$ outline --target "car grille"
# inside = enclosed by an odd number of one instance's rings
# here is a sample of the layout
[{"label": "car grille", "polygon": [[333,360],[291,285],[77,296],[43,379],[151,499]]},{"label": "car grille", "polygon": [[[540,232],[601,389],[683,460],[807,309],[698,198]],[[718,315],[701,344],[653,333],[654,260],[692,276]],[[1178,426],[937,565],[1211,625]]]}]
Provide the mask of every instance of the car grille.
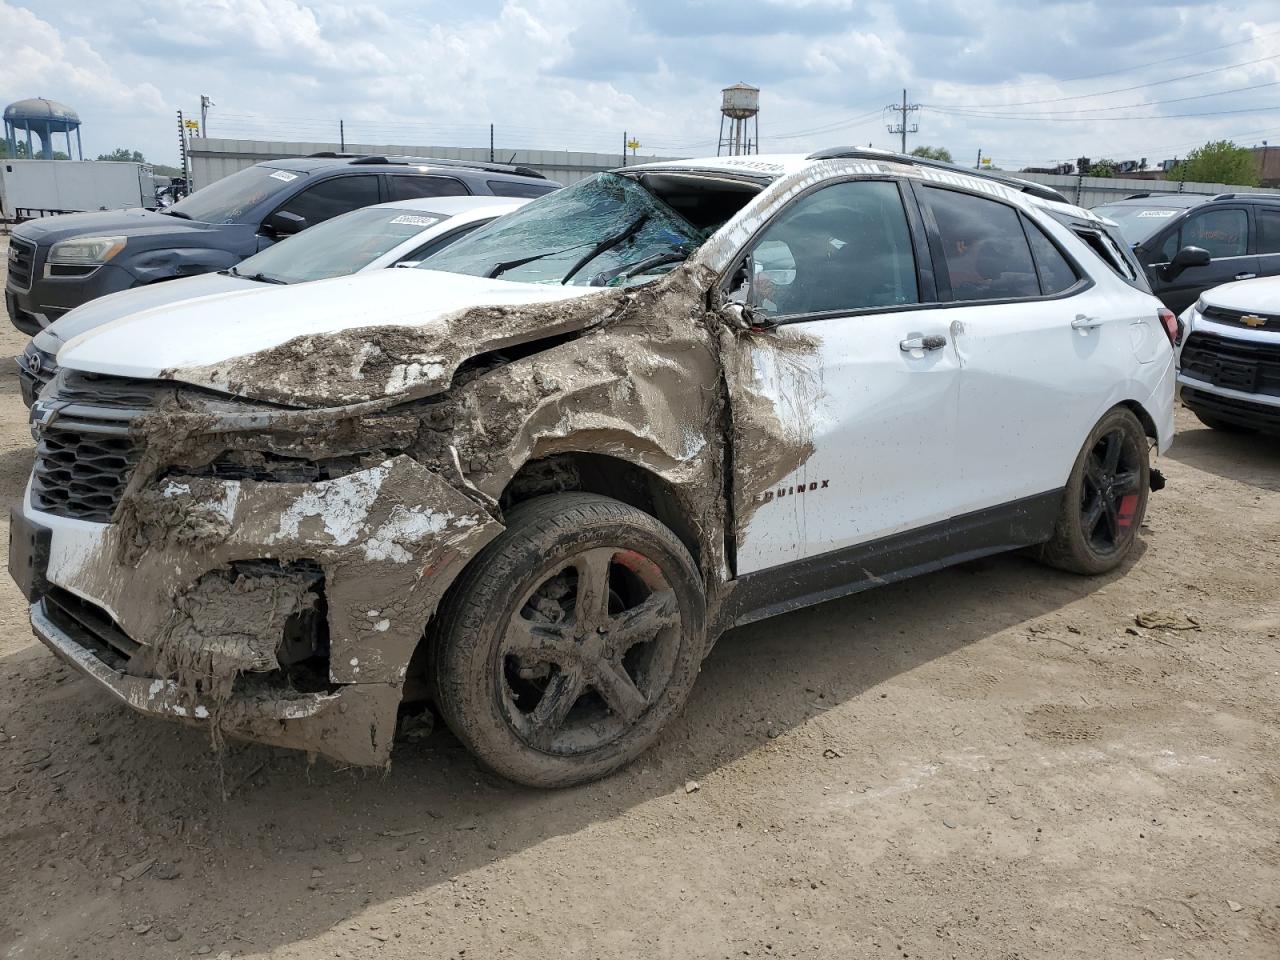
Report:
[{"label": "car grille", "polygon": [[17,363],[20,369],[20,376],[25,376],[33,383],[34,395],[38,397],[40,393],[53,378],[56,372],[56,359],[55,355],[37,348],[29,344],[25,351],[17,359]]},{"label": "car grille", "polygon": [[32,504],[36,509],[63,517],[104,523],[110,521],[141,455],[141,444],[130,432],[130,422],[154,408],[161,386],[147,381],[77,375],[64,375],[52,386],[50,395],[39,400],[32,408],[32,421],[37,443],[31,486]]},{"label": "car grille", "polygon": [[24,292],[30,289],[35,267],[36,253],[36,245],[30,241],[12,235],[10,239],[10,249],[7,262],[9,283],[16,288]]},{"label": "car grille", "polygon": [[[1206,319],[1216,323],[1251,328],[1261,328],[1280,331],[1280,315],[1231,310],[1214,306],[1207,306],[1202,315]],[[1246,316],[1251,318],[1251,322],[1246,323],[1242,320]]]},{"label": "car grille", "polygon": [[1224,388],[1280,397],[1280,341],[1272,343],[1233,339],[1196,331],[1188,339],[1181,353],[1181,370],[1187,376]]},{"label": "car grille", "polygon": [[40,598],[44,613],[54,624],[69,634],[83,646],[87,647],[101,660],[114,669],[122,670],[140,648],[139,644],[122,631],[105,610],[58,587],[52,587]]}]

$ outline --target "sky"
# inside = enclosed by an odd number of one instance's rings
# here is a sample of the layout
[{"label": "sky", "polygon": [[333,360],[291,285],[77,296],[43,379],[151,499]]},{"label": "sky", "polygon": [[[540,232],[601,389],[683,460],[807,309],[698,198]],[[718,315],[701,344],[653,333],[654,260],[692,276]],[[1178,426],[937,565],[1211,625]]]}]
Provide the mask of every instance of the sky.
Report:
[{"label": "sky", "polygon": [[200,94],[210,95],[209,136],[335,142],[341,118],[348,143],[485,146],[492,122],[498,147],[620,152],[624,132],[640,141],[639,155],[694,156],[716,153],[721,88],[741,80],[761,88],[760,151],[797,152],[850,144],[897,148],[884,107],[903,96],[920,105],[907,146],[944,145],[959,162],[974,162],[980,151],[1006,170],[1088,157],[1166,160],[1213,139],[1280,143],[1280,5],[1273,0],[1234,3],[1096,2],[1043,3],[1036,0],[685,0],[386,0],[377,4],[320,0],[71,0],[34,3],[0,0],[0,104],[38,95],[61,101],[79,112],[86,156],[121,147],[140,150],[153,162],[173,163],[177,156],[177,109],[198,117]]}]

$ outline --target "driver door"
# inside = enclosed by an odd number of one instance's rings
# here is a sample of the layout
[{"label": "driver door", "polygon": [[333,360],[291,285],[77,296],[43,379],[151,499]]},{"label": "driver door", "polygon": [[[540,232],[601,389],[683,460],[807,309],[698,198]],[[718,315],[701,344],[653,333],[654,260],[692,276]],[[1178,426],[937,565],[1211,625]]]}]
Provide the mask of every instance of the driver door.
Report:
[{"label": "driver door", "polygon": [[[1179,314],[1196,301],[1201,292],[1214,286],[1259,275],[1259,260],[1249,253],[1249,216],[1245,206],[1211,202],[1191,214],[1175,229],[1158,240],[1151,254],[1146,258],[1150,276],[1157,294],[1170,310]],[[1169,263],[1180,249],[1188,246],[1200,247],[1208,251],[1211,258],[1209,265],[1186,268],[1172,277],[1167,273]]]},{"label": "driver door", "polygon": [[893,180],[856,180],[827,185],[800,197],[778,215],[753,241],[746,260],[750,287],[743,293],[760,332],[738,337],[728,366],[734,431],[733,470],[738,575],[750,573],[861,544],[953,516],[958,489],[948,481],[953,476],[960,367],[946,312],[935,305],[931,272],[917,268],[928,259],[914,199]]}]

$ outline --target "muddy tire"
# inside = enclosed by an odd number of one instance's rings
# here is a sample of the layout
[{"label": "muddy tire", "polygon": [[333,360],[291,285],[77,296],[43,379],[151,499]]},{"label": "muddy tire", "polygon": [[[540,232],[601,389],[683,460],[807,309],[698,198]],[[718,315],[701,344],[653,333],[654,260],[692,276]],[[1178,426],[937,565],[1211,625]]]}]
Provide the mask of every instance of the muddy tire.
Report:
[{"label": "muddy tire", "polygon": [[1052,539],[1040,547],[1039,558],[1050,566],[1085,575],[1103,574],[1119,566],[1131,552],[1146,509],[1150,486],[1149,441],[1135,413],[1124,407],[1115,407],[1105,415],[1089,435],[1070,474]]},{"label": "muddy tire", "polygon": [[678,538],[655,518],[613,499],[592,494],[567,493],[533,499],[509,511],[507,527],[468,567],[443,603],[431,659],[438,710],[454,734],[486,765],[509,780],[536,787],[563,787],[604,777],[641,754],[685,703],[697,676],[705,646],[705,599],[698,567]]}]

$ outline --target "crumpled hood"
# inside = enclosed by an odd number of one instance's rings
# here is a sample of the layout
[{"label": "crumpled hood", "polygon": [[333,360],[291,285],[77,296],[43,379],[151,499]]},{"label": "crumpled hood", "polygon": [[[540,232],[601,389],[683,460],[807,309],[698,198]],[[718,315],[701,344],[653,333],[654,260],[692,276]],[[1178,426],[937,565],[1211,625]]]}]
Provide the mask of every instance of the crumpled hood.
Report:
[{"label": "crumpled hood", "polygon": [[[397,396],[423,396],[446,389],[461,362],[485,352],[581,329],[612,313],[619,291],[567,286],[519,283],[417,269],[395,269],[294,285],[221,293],[134,313],[85,332],[62,347],[57,357],[61,367],[87,372],[148,379],[169,379],[234,395],[296,406],[335,406]],[[581,303],[581,309],[555,310],[540,306],[570,301]]]},{"label": "crumpled hood", "polygon": [[1201,295],[1201,299],[1208,305],[1234,311],[1255,312],[1266,315],[1274,315],[1280,312],[1280,275],[1227,283],[1206,291]]},{"label": "crumpled hood", "polygon": [[114,320],[183,300],[235,291],[262,290],[265,284],[223,273],[210,273],[127,289],[89,301],[73,309],[39,332],[32,340],[37,348],[56,355],[62,346],[79,335]]}]

